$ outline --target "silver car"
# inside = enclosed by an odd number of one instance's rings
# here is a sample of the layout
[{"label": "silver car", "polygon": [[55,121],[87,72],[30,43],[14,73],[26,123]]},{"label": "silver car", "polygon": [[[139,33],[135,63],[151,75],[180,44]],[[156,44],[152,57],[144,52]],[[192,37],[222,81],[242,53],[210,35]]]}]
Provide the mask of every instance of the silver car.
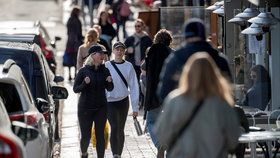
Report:
[{"label": "silver car", "polygon": [[[0,95],[3,100],[6,109],[8,113],[9,117],[11,121],[20,121],[26,123],[26,124],[35,128],[38,130],[39,134],[37,138],[33,140],[25,142],[25,146],[27,151],[27,158],[46,158],[51,156],[51,150],[49,146],[48,124],[45,120],[43,114],[39,112],[35,105],[35,103],[32,96],[21,70],[19,66],[17,66],[13,60],[9,59],[2,65],[0,65]],[[38,104],[43,104],[42,107],[47,108],[44,110],[48,110],[47,103],[42,102]]]},{"label": "silver car", "polygon": [[26,156],[26,152],[22,141],[12,132],[11,127],[11,123],[10,121],[4,105],[0,96],[0,157],[20,158],[25,158]]}]

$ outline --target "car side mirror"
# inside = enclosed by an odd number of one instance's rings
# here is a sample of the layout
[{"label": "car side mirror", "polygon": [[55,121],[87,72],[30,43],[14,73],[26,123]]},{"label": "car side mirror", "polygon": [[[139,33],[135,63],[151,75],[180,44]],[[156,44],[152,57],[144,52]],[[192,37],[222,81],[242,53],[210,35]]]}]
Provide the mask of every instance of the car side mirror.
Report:
[{"label": "car side mirror", "polygon": [[68,95],[68,92],[66,88],[62,86],[56,85],[51,87],[51,91],[53,96],[53,99],[67,99]]},{"label": "car side mirror", "polygon": [[56,83],[65,81],[63,80],[65,79],[61,76],[56,75],[54,78],[54,82]]},{"label": "car side mirror", "polygon": [[39,107],[40,108],[42,112],[44,112],[48,111],[50,107],[49,104],[45,99],[41,98],[36,98],[37,107]]},{"label": "car side mirror", "polygon": [[37,138],[39,134],[39,131],[35,128],[22,122],[18,121],[12,121],[12,129],[15,135],[16,134],[26,145],[27,141],[31,141]]}]

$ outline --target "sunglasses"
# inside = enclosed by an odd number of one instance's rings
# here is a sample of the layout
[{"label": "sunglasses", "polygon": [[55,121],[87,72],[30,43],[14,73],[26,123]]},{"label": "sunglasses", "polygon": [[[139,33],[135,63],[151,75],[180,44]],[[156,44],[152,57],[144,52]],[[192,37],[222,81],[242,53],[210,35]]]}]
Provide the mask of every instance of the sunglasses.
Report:
[{"label": "sunglasses", "polygon": [[135,25],[135,27],[141,27],[141,25]]}]

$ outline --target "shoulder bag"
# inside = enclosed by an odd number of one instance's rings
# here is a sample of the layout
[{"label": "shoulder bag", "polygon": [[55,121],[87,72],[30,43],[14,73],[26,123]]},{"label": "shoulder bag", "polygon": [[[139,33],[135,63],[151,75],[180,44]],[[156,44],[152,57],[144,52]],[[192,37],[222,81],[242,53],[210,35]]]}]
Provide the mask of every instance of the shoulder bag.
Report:
[{"label": "shoulder bag", "polygon": [[115,61],[110,61],[111,65],[115,68],[116,71],[123,81],[126,87],[128,88],[128,84],[126,80],[118,68],[114,62]]},{"label": "shoulder bag", "polygon": [[200,100],[196,105],[193,110],[190,117],[189,118],[186,122],[181,128],[175,136],[171,141],[171,142],[168,147],[168,150],[171,151],[180,137],[181,137],[183,133],[188,127],[194,118],[201,107],[202,107],[204,100]]}]

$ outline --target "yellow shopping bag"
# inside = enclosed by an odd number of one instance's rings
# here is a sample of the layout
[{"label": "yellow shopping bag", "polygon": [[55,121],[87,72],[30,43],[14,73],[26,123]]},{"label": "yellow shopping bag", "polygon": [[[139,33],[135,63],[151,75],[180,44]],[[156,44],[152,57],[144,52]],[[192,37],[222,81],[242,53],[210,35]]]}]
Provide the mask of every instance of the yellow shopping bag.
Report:
[{"label": "yellow shopping bag", "polygon": [[[104,131],[105,146],[105,149],[107,149],[109,141],[109,125],[108,121],[106,121],[106,125]],[[92,136],[91,134],[92,139],[92,143],[93,147],[96,147],[96,143],[95,130],[93,125],[92,130]]]}]

